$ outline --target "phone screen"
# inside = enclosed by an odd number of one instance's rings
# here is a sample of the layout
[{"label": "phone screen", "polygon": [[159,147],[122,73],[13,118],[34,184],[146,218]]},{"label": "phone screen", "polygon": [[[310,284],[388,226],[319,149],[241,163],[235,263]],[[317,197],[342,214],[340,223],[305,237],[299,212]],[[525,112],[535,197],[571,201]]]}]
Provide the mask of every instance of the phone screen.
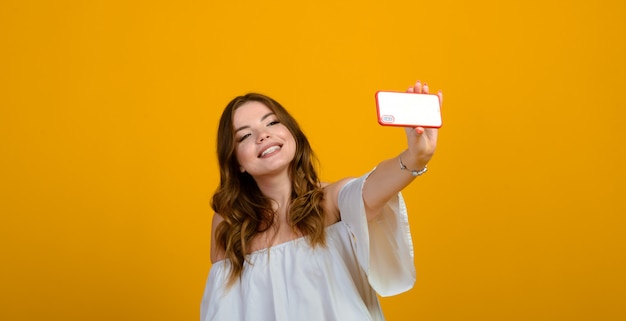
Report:
[{"label": "phone screen", "polygon": [[433,94],[420,94],[399,92],[383,91],[376,92],[376,99],[378,119],[379,124],[385,126],[418,127],[417,126],[438,128],[442,126],[442,121],[439,97]]}]

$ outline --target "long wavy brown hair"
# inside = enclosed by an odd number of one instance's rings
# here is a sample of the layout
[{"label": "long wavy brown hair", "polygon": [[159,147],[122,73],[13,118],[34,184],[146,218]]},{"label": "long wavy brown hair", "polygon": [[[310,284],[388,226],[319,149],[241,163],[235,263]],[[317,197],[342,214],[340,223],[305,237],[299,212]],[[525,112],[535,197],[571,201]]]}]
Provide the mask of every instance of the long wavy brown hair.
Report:
[{"label": "long wavy brown hair", "polygon": [[270,97],[255,92],[234,98],[226,107],[221,116],[218,129],[217,142],[217,151],[220,170],[220,184],[213,196],[212,203],[213,210],[225,219],[217,227],[214,242],[225,251],[225,257],[231,265],[229,285],[241,276],[251,241],[254,236],[271,228],[276,214],[272,207],[272,200],[263,195],[252,176],[246,172],[242,173],[235,154],[236,144],[233,120],[234,111],[247,102],[254,101],[262,103],[272,111],[280,122],[288,128],[296,142],[296,150],[294,158],[289,167],[289,175],[291,179],[291,200],[287,214],[288,222],[293,230],[307,237],[312,246],[325,246],[325,215],[322,204],[323,193],[316,169],[317,160],[306,137],[295,120],[282,105]]}]

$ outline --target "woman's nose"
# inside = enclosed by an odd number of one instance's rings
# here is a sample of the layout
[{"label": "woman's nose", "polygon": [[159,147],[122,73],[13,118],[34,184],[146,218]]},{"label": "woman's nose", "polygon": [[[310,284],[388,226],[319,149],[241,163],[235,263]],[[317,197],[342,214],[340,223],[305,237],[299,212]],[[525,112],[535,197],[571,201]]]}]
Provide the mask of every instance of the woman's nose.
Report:
[{"label": "woman's nose", "polygon": [[261,142],[262,142],[270,137],[269,134],[262,134],[260,135],[259,136],[259,137],[257,141],[260,143]]}]

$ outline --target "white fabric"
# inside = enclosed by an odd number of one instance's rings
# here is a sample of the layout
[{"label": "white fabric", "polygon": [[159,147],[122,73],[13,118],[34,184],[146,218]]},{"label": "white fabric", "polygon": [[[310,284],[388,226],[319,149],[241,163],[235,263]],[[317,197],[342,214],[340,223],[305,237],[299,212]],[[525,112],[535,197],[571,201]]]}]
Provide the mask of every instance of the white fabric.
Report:
[{"label": "white fabric", "polygon": [[364,175],[347,183],[339,193],[339,204],[341,221],[326,228],[327,246],[312,248],[304,237],[252,253],[248,257],[251,263],[246,263],[241,277],[231,288],[226,288],[229,270],[228,262],[224,260],[214,263],[209,274],[201,306],[201,321],[225,320],[230,321],[251,320],[255,321],[332,320],[384,320],[376,293],[384,296],[395,295],[410,289],[415,281],[412,244],[405,205],[400,193],[389,202],[380,218],[368,224],[362,199],[362,187],[368,175]]}]

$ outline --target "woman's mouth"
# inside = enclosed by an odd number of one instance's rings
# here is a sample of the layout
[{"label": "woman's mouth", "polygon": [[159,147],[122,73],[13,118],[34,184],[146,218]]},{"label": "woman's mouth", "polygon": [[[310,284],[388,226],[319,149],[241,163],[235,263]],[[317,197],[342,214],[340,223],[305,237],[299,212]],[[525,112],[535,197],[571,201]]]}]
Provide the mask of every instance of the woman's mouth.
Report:
[{"label": "woman's mouth", "polygon": [[281,146],[279,145],[273,145],[275,146],[271,146],[263,151],[258,157],[261,158],[266,156],[281,149]]}]

